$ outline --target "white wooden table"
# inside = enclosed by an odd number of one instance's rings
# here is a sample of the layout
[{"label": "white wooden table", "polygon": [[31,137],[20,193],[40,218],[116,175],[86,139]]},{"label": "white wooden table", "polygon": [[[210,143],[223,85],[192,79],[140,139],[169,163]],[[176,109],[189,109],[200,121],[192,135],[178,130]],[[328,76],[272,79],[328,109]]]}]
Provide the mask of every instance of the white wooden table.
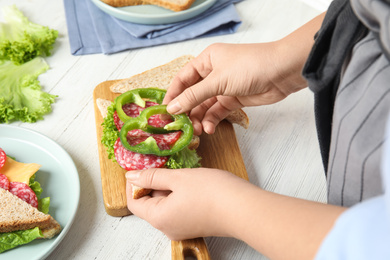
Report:
[{"label": "white wooden table", "polygon": [[[53,107],[53,112],[42,121],[33,124],[13,123],[39,132],[58,142],[72,157],[76,165],[80,176],[81,192],[80,207],[72,227],[62,242],[47,259],[171,259],[171,244],[164,234],[135,216],[116,218],[106,214],[103,203],[97,147],[92,94],[95,86],[104,81],[124,78],[162,64],[184,54],[198,55],[206,46],[216,42],[239,43],[263,42],[280,39],[321,12],[298,0],[246,0],[236,5],[243,22],[237,33],[230,35],[192,40],[173,44],[129,51],[107,56],[102,54],[82,56],[71,56],[63,4],[61,0],[20,0],[16,1],[0,0],[0,7],[13,3],[33,21],[40,24],[47,25],[59,31],[59,35],[53,55],[45,59],[52,69],[39,77],[45,91],[59,96]],[[326,201],[325,180],[315,130],[312,93],[307,89],[289,97],[280,103],[263,107],[245,109],[250,118],[250,128],[246,130],[236,126],[235,130],[248,173],[251,182],[265,189],[288,195],[319,201]],[[211,237],[206,239],[212,259],[265,259],[262,255],[240,241],[230,238]]]}]

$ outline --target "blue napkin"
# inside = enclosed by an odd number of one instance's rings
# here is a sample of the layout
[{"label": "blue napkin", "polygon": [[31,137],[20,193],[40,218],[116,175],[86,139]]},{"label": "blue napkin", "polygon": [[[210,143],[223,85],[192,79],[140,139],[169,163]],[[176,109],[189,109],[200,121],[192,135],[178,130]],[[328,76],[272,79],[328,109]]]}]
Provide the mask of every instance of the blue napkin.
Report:
[{"label": "blue napkin", "polygon": [[113,17],[102,11],[89,0],[64,0],[65,11],[67,23],[71,52],[74,55],[81,55],[99,53],[110,54],[126,50],[165,44],[187,40],[199,37],[208,37],[232,33],[236,32],[241,23],[241,20],[233,4],[243,0],[218,0],[215,4],[202,14],[193,18],[178,23],[159,25],[144,25],[127,22]]}]

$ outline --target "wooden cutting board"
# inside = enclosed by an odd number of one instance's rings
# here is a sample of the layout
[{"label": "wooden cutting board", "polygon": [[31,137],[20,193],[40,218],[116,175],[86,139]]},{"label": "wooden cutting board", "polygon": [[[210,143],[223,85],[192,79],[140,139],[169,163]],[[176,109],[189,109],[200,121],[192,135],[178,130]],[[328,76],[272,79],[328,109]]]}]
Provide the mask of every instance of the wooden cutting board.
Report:
[{"label": "wooden cutting board", "polygon": [[[132,214],[127,208],[125,185],[125,176],[126,170],[122,169],[118,164],[108,159],[105,148],[101,143],[103,118],[96,104],[96,99],[100,98],[113,101],[118,94],[112,93],[109,88],[115,81],[106,81],[98,85],[94,90],[93,96],[94,102],[98,149],[100,164],[102,187],[103,198],[106,211],[109,215],[117,217],[125,216]],[[244,179],[248,180],[248,176],[237,141],[233,126],[228,121],[222,121],[217,128],[215,134],[211,135],[203,134],[200,137],[200,145],[197,152],[202,159],[201,163],[203,167],[226,170]],[[172,259],[184,259],[184,256],[198,256],[198,259],[209,259],[206,257],[200,257],[199,252],[203,252],[208,249],[200,250],[205,244],[202,237],[198,239],[172,242]]]}]

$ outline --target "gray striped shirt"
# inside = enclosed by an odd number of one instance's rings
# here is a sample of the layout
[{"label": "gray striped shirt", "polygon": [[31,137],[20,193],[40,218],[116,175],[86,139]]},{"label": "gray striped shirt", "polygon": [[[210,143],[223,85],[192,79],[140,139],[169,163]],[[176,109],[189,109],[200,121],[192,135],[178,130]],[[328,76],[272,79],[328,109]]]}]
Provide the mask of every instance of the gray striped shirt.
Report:
[{"label": "gray striped shirt", "polygon": [[384,134],[386,122],[390,108],[390,63],[387,55],[390,49],[390,25],[389,21],[390,11],[390,5],[384,0],[351,0],[352,7],[359,18],[371,31],[354,46],[351,56],[342,77],[335,101],[333,116],[331,142],[328,167],[328,200],[330,204],[346,206],[351,206],[361,201],[383,193],[380,174],[381,151],[384,140]]}]

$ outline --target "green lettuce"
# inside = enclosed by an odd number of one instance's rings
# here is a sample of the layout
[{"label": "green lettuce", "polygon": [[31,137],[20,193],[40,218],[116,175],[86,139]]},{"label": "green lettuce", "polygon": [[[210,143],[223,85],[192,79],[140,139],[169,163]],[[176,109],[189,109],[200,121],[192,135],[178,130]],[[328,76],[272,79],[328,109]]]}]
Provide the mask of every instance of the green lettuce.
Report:
[{"label": "green lettuce", "polygon": [[50,203],[50,197],[42,198],[40,198],[42,191],[43,191],[41,187],[40,183],[35,180],[35,173],[30,179],[29,185],[36,195],[38,199],[38,210],[48,215]]},{"label": "green lettuce", "polygon": [[196,150],[192,150],[187,147],[177,153],[170,156],[170,157],[165,165],[166,168],[171,169],[192,168],[196,168],[201,166],[200,162],[201,158],[197,155]]},{"label": "green lettuce", "polygon": [[42,56],[44,55],[49,56],[59,32],[48,27],[33,23],[26,18],[23,14],[15,5],[2,7],[4,23],[0,23],[0,59],[5,60],[10,60],[17,65],[19,65],[31,60],[38,56]]},{"label": "green lettuce", "polygon": [[55,102],[56,95],[49,94],[41,90],[40,82],[38,80],[38,76],[48,70],[49,66],[42,58],[38,57],[28,62],[18,66],[9,61],[0,61],[0,123],[8,123],[17,120],[32,123],[44,118],[42,116],[51,112],[51,104]]},{"label": "green lettuce", "polygon": [[113,101],[112,103],[107,109],[107,114],[102,124],[103,128],[103,132],[101,141],[102,143],[106,148],[107,154],[108,154],[108,158],[113,160],[115,163],[114,145],[119,136],[119,132],[116,127],[114,120],[113,115],[115,111],[115,104]]},{"label": "green lettuce", "polygon": [[29,243],[34,240],[38,238],[42,238],[43,237],[42,233],[38,227],[32,229],[20,231],[16,231],[7,233],[1,233],[0,236],[0,253],[18,246]]}]

